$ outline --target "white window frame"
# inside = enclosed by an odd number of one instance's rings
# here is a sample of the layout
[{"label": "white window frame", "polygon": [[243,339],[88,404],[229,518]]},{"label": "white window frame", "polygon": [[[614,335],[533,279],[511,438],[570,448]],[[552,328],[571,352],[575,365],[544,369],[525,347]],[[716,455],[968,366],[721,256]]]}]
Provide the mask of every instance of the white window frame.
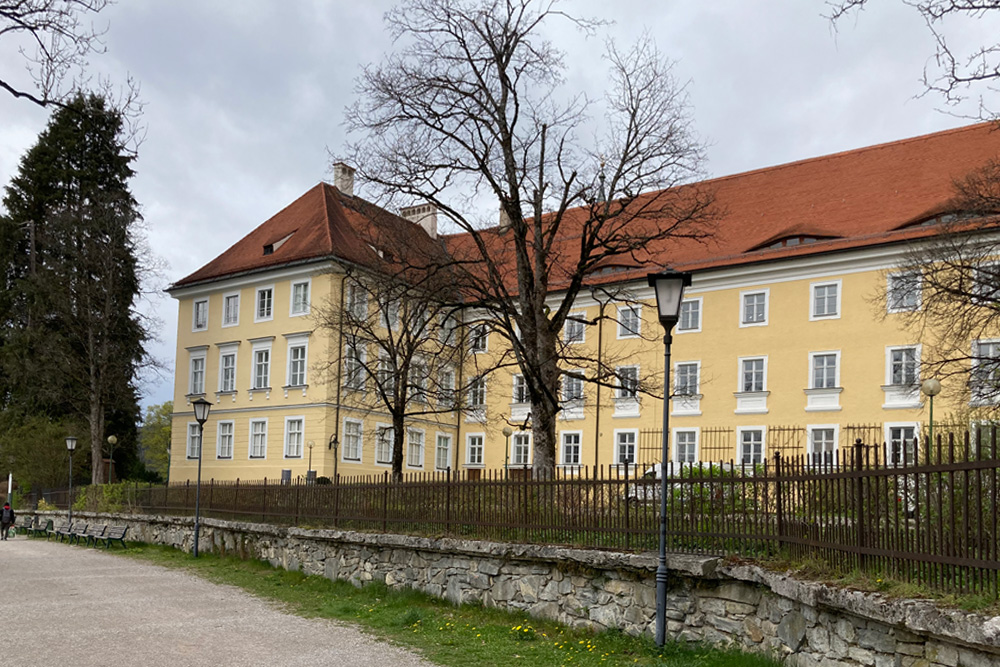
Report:
[{"label": "white window frame", "polygon": [[[465,463],[467,467],[473,468],[480,468],[484,467],[485,446],[485,433],[468,433],[466,436],[466,452]],[[478,443],[473,442],[478,439]]]},{"label": "white window frame", "polygon": [[[375,436],[374,461],[376,466],[391,466],[392,464],[394,441],[394,429],[390,424],[380,423],[375,423]],[[388,455],[383,459],[380,450],[383,446]]]},{"label": "white window frame", "polygon": [[[262,391],[271,389],[271,382],[273,371],[273,340],[269,340],[252,343],[251,364],[251,391]],[[259,363],[258,354],[262,352],[267,352],[267,371],[266,384],[262,385],[258,385],[259,369]]]},{"label": "white window frame", "polygon": [[[207,363],[207,349],[202,348],[189,353],[188,396],[195,396],[205,395],[206,391]],[[196,372],[196,362],[200,362],[200,370]],[[200,380],[200,388],[196,383],[196,373]]]},{"label": "white window frame", "polygon": [[902,463],[901,456],[897,455],[903,453],[902,447],[897,451],[893,448],[892,429],[912,429],[914,438],[917,442],[913,452],[913,459],[908,459],[911,464],[919,460],[920,448],[920,428],[917,422],[909,421],[907,422],[885,422],[883,426],[884,430],[884,436],[883,441],[885,444],[886,450],[884,454],[887,465],[898,465]]},{"label": "white window frame", "polygon": [[486,405],[486,378],[483,376],[476,376],[471,379],[467,392],[467,401],[468,407],[472,410],[477,410],[484,409]]},{"label": "white window frame", "polygon": [[[439,471],[443,471],[451,468],[453,436],[450,434],[442,432],[435,432],[435,469]],[[442,467],[442,446],[441,444],[443,439],[447,441],[447,444],[444,448],[444,464]]]},{"label": "white window frame", "polygon": [[512,375],[512,404],[519,405],[527,405],[530,401],[530,397],[526,380],[523,374],[517,373]]},{"label": "white window frame", "polygon": [[982,262],[973,271],[973,281],[972,290],[974,303],[989,303],[991,300],[996,301],[1000,295],[1000,286],[994,285],[988,281],[985,285],[980,276],[980,272],[985,270],[993,274],[1000,274],[1000,261],[991,260]]},{"label": "white window frame", "polygon": [[[809,321],[833,320],[841,318],[842,308],[842,280],[838,279],[810,283],[809,316]],[[836,287],[836,291],[835,306],[836,312],[832,314],[817,314],[816,305],[817,305],[816,298],[818,288]]]},{"label": "white window frame", "polygon": [[[267,460],[268,418],[254,418],[249,420],[248,435],[248,460]],[[255,452],[254,439],[255,435],[254,428],[257,424],[263,424],[263,441],[260,454],[255,456],[254,453]]]},{"label": "white window frame", "polygon": [[[413,469],[423,469],[424,467],[426,444],[426,430],[411,427],[407,429],[407,437],[406,441],[407,447],[405,462],[406,468]],[[420,437],[419,449],[414,450],[414,444],[413,435],[418,433]],[[415,450],[417,453],[418,463],[413,462],[414,459],[413,454]]]},{"label": "white window frame", "polygon": [[198,460],[199,451],[203,444],[201,441],[203,436],[200,428],[198,422],[187,422],[186,445],[186,458],[189,460]]},{"label": "white window frame", "polygon": [[[307,334],[301,334],[299,335],[288,335],[286,338],[286,378],[285,385],[289,387],[303,387],[308,385],[308,361],[309,355],[308,344],[309,338]],[[304,350],[304,357],[301,361],[302,363],[301,382],[297,382],[293,383],[293,349],[302,347]]]},{"label": "white window frame", "polygon": [[[836,389],[841,387],[841,350],[829,350],[827,351],[817,351],[808,353],[809,373],[808,387],[811,389]],[[834,356],[835,360],[834,379],[834,385],[831,387],[824,386],[822,387],[816,386],[817,377],[816,372],[815,361],[817,357],[825,357],[827,356]]]},{"label": "white window frame", "polygon": [[[737,455],[735,464],[740,466],[743,462],[743,433],[756,431],[760,432],[761,450],[761,454],[760,463],[762,464],[767,458],[767,427],[762,425],[757,426],[737,426]],[[755,465],[758,463],[748,462],[747,465]]]},{"label": "white window frame", "polygon": [[[886,301],[887,313],[911,312],[920,310],[922,303],[923,274],[919,271],[900,271],[887,274],[886,293],[887,297]],[[903,290],[904,296],[912,294],[915,298],[916,303],[912,305],[893,305],[897,299],[894,295],[901,287],[894,286],[894,282],[904,284]],[[904,285],[907,281],[915,279],[916,283],[915,287]]]},{"label": "white window frame", "polygon": [[[254,323],[273,321],[274,311],[274,284],[256,287],[255,291],[254,306]],[[261,315],[260,311],[261,299],[261,294],[266,291],[270,291],[270,305],[269,312],[265,315]]]},{"label": "white window frame", "polygon": [[[305,417],[301,415],[296,416],[286,416],[284,420],[284,441],[283,454],[285,459],[302,459],[304,454],[305,446]],[[294,453],[291,448],[291,435],[292,437],[291,424],[294,422],[299,422],[301,429],[298,434],[299,438],[298,447],[298,454]]]},{"label": "white window frame", "polygon": [[[586,312],[572,312],[567,317],[564,323],[563,336],[563,340],[565,344],[582,344],[586,342],[586,334],[587,324],[582,320],[586,320]],[[579,333],[578,337],[572,336],[576,333]]]},{"label": "white window frame", "polygon": [[[299,317],[310,314],[311,308],[311,278],[291,280],[289,291],[290,300],[289,305],[289,317]],[[296,310],[296,286],[305,285],[305,301],[304,308],[300,310]]]},{"label": "white window frame", "polygon": [[562,403],[583,404],[585,393],[585,386],[584,371],[581,369],[569,369],[563,375],[560,390],[560,398]]},{"label": "white window frame", "polygon": [[[768,355],[751,355],[753,356],[738,357],[738,380],[737,393],[760,393],[768,391]],[[762,360],[762,384],[760,388],[748,389],[744,389],[744,362],[749,361],[755,361]]]},{"label": "white window frame", "polygon": [[[615,398],[619,400],[639,401],[640,367],[638,364],[631,364],[616,367],[615,372],[616,379],[615,394]],[[621,372],[625,370],[634,371],[634,386],[630,387],[623,383]]]},{"label": "white window frame", "polygon": [[[703,307],[703,297],[695,297],[683,299],[681,305],[681,316],[678,321],[677,325],[675,329],[677,334],[697,333],[702,331]],[[683,309],[686,304],[696,304],[698,316],[696,327],[682,328],[683,316]]]},{"label": "white window frame", "polygon": [[345,292],[345,296],[344,311],[357,322],[366,322],[370,311],[367,289],[355,280],[348,280]]},{"label": "white window frame", "polygon": [[[509,467],[514,468],[528,467],[532,465],[532,448],[533,440],[531,431],[515,431],[511,437],[511,451],[509,463]],[[518,453],[523,451],[524,455],[524,461],[519,461]]]},{"label": "white window frame", "polygon": [[614,429],[613,451],[614,457],[614,464],[620,466],[626,463],[622,460],[621,441],[621,437],[629,434],[632,438],[631,448],[632,452],[631,458],[628,462],[629,466],[636,464],[639,447],[638,429],[634,428],[628,428],[626,429]]},{"label": "white window frame", "polygon": [[[205,331],[208,329],[209,312],[209,298],[206,297],[193,300],[192,307],[192,332]],[[201,320],[201,324],[199,327],[199,306],[204,306],[204,312]]]},{"label": "white window frame", "polygon": [[1000,389],[984,396],[978,385],[982,383],[977,379],[980,373],[979,368],[983,363],[981,357],[984,356],[980,347],[987,344],[996,348],[996,357],[990,357],[1000,359],[1000,339],[996,338],[987,339],[979,339],[972,341],[972,365],[970,377],[970,405],[977,406],[983,406],[994,405],[1000,402]]},{"label": "white window frame", "polygon": [[[738,317],[739,327],[742,328],[763,326],[767,326],[769,321],[770,288],[764,288],[762,289],[756,289],[740,291],[738,304],[739,308]],[[764,299],[763,314],[763,321],[753,321],[749,322],[744,320],[745,310],[745,301],[748,296],[763,295]]]},{"label": "white window frame", "polygon": [[[241,293],[237,291],[222,294],[222,300],[223,304],[221,316],[222,316],[221,325],[223,328],[237,326],[239,325],[240,317]],[[235,319],[231,321],[227,320],[228,309],[228,305],[231,299],[235,299]]]},{"label": "white window frame", "polygon": [[[342,462],[349,463],[363,463],[364,435],[364,421],[348,417],[343,419],[343,427],[340,451],[340,458]],[[356,437],[356,443],[349,447],[348,442],[349,437],[352,438]],[[357,433],[351,433],[349,429],[349,425],[357,427]],[[356,446],[356,452],[352,451]]]},{"label": "white window frame", "polygon": [[[635,339],[641,337],[642,321],[642,305],[637,303],[635,304],[626,304],[617,307],[617,339]],[[635,322],[637,330],[633,331],[627,328],[623,313],[631,311],[635,313]]]},{"label": "white window frame", "polygon": [[[232,460],[234,455],[235,435],[235,422],[232,420],[221,420],[217,422],[217,443],[216,458],[219,460]],[[228,455],[225,453],[223,437],[228,437]],[[223,433],[224,427],[228,429],[228,433]]]},{"label": "white window frame", "polygon": [[[559,467],[575,468],[581,466],[583,458],[583,430],[566,430],[560,432],[559,439],[560,446],[559,457]],[[576,450],[576,461],[567,461],[567,436],[576,438],[577,442],[573,445]]]},{"label": "white window frame", "polygon": [[[920,367],[922,347],[920,343],[910,345],[902,345],[886,346],[885,351],[885,383],[887,386],[908,387],[919,387],[921,381]],[[914,354],[913,362],[914,376],[914,382],[910,383],[898,383],[893,381],[893,353],[901,350],[913,350]]]},{"label": "white window frame", "polygon": [[817,460],[817,452],[815,448],[815,439],[814,434],[818,431],[832,431],[832,449],[830,453],[830,458],[829,463],[831,466],[836,459],[836,454],[839,449],[840,428],[839,424],[810,424],[806,426],[807,436],[807,463],[812,466],[828,465],[827,460]]},{"label": "white window frame", "polygon": [[[365,368],[367,357],[367,345],[362,341],[344,342],[345,347],[344,354],[344,372],[342,384],[344,388],[354,391],[364,392],[367,386],[367,372]],[[357,364],[356,373],[356,377],[352,377],[351,366],[352,362]],[[352,349],[355,353],[354,355],[350,354]]]},{"label": "white window frame", "polygon": [[[234,393],[238,391],[238,365],[239,361],[238,356],[238,343],[233,343],[219,346],[219,357],[218,388],[219,393]],[[225,373],[226,369],[225,360],[229,355],[233,358],[231,387],[227,388],[225,381]]]},{"label": "white window frame", "polygon": [[[674,372],[673,376],[674,382],[674,397],[686,396],[695,397],[701,394],[700,374],[701,368],[701,360],[686,360],[684,361],[679,361],[674,364]],[[680,372],[681,366],[686,367],[693,366],[695,369],[695,384],[694,391],[690,391],[682,394],[679,381],[681,376]]]},{"label": "white window frame", "polygon": [[[679,465],[684,465],[698,462],[700,454],[700,427],[672,427],[671,432],[672,437],[671,442],[672,446],[671,451],[671,461]],[[682,461],[679,455],[678,447],[680,434],[694,434],[694,446],[693,459],[690,461]]]},{"label": "white window frame", "polygon": [[489,333],[489,328],[486,323],[481,322],[470,326],[470,334],[468,339],[469,343],[469,351],[474,354],[478,354],[488,352]]}]

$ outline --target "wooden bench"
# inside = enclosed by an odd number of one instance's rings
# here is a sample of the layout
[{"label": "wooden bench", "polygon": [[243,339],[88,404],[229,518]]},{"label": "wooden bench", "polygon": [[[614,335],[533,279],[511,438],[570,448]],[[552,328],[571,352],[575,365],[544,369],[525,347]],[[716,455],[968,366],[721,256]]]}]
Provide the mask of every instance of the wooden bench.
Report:
[{"label": "wooden bench", "polygon": [[62,541],[63,537],[69,537],[73,524],[67,522],[63,522],[52,531],[49,534],[49,536],[55,536],[57,540]]},{"label": "wooden bench", "polygon": [[29,536],[34,520],[33,516],[22,515],[24,516],[17,518],[13,526],[17,533]]},{"label": "wooden bench", "polygon": [[102,540],[105,544],[106,549],[110,548],[112,542],[116,541],[121,543],[123,549],[127,548],[124,539],[127,532],[128,526],[112,526],[107,529],[102,537],[95,539],[95,545],[98,545]]},{"label": "wooden bench", "polygon": [[92,542],[96,545],[98,540],[102,538],[107,529],[107,525],[90,524],[84,534],[78,539],[85,539],[87,545],[89,546]]},{"label": "wooden bench", "polygon": [[86,536],[88,524],[79,522],[76,522],[70,529],[68,535],[68,540],[70,544],[78,542]]},{"label": "wooden bench", "polygon": [[48,537],[53,528],[53,521],[51,518],[47,519],[43,519],[42,517],[38,517],[37,523],[30,530],[31,536],[43,536]]}]

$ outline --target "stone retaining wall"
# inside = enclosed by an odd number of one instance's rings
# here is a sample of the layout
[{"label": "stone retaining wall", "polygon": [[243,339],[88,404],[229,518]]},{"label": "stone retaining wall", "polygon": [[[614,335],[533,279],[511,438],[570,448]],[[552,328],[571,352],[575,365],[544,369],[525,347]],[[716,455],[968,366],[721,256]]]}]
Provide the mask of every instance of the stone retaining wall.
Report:
[{"label": "stone retaining wall", "polygon": [[[633,635],[654,631],[656,555],[638,555],[565,548],[291,528],[207,519],[202,522],[199,549],[270,561],[275,566],[361,585],[378,580],[393,588],[414,588],[459,604],[473,601],[596,630],[616,628]],[[751,650],[772,652],[794,667],[973,667],[1000,666],[1000,618],[943,609],[927,601],[899,600],[797,580],[752,566],[728,564],[717,558],[674,555],[669,558],[670,573],[666,614],[668,638],[715,643],[734,643]],[[190,550],[194,538],[191,518],[80,513],[80,517],[130,526],[128,538]]]}]

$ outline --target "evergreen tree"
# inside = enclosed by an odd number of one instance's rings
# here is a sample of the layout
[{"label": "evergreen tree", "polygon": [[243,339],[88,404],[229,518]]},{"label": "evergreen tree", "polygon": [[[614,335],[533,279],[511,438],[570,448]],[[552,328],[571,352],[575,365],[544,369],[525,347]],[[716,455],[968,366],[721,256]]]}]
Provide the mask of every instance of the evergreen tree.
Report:
[{"label": "evergreen tree", "polygon": [[137,372],[144,358],[143,344],[148,336],[134,307],[140,287],[140,267],[136,250],[136,235],[141,216],[128,187],[134,156],[124,148],[122,115],[100,96],[79,94],[55,113],[36,144],[22,159],[19,172],[7,187],[3,202],[7,212],[0,220],[0,367],[0,407],[26,415],[41,415],[68,423],[86,422],[91,450],[92,482],[101,484],[104,474],[101,464],[106,422],[111,421],[119,441],[135,442],[135,425],[139,415],[136,386]]}]

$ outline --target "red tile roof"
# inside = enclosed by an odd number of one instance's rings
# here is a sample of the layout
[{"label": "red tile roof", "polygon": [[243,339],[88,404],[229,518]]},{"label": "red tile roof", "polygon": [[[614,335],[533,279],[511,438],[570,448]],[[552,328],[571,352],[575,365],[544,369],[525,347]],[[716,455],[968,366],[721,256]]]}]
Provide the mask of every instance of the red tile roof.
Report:
[{"label": "red tile roof", "polygon": [[[955,181],[991,160],[1000,159],[1000,133],[993,124],[980,124],[719,178],[680,188],[678,194],[706,188],[713,190],[721,215],[709,240],[669,239],[653,244],[635,257],[621,257],[621,266],[593,276],[595,282],[615,282],[668,265],[683,270],[694,271],[895,242],[933,233],[933,228],[905,226],[949,210]],[[379,238],[391,238],[404,247],[415,247],[440,252],[440,246],[415,225],[358,198],[346,196],[328,184],[319,184],[200,270],[175,283],[174,288],[245,272],[327,257],[336,257],[365,266],[377,261],[366,239],[373,224]],[[577,250],[573,228],[585,220],[585,210],[570,211],[563,238],[553,249],[558,262],[575,265]],[[469,236],[460,234],[443,238],[449,250],[460,255],[471,246]],[[791,235],[824,239],[813,243],[776,248],[767,247]],[[292,232],[291,237],[271,254],[263,255],[264,245],[277,242]]]}]

